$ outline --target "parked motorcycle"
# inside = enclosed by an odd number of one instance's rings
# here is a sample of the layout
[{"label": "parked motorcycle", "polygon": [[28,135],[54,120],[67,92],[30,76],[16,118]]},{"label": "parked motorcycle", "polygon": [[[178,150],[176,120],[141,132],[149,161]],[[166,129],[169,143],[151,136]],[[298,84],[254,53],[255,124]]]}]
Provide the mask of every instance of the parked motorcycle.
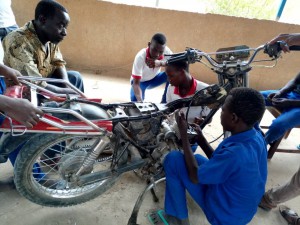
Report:
[{"label": "parked motorcycle", "polygon": [[[39,123],[31,129],[27,129],[9,118],[5,119],[0,130],[3,134],[0,140],[0,162],[5,162],[9,153],[22,144],[22,147],[14,166],[14,182],[19,193],[31,201],[44,206],[69,206],[85,202],[99,196],[114,185],[120,175],[126,172],[136,170],[146,179],[150,181],[156,180],[164,176],[162,164],[165,156],[171,151],[182,149],[177,125],[170,115],[182,107],[203,106],[214,104],[214,107],[199,127],[203,129],[212,118],[225,100],[227,93],[234,87],[248,86],[248,73],[257,53],[263,50],[271,57],[270,61],[277,60],[280,54],[276,44],[276,48],[271,46],[261,46],[255,49],[250,49],[246,46],[241,46],[230,49],[222,49],[215,53],[206,53],[196,49],[189,48],[181,53],[173,54],[169,61],[186,60],[190,63],[200,62],[205,63],[218,75],[219,84],[211,85],[199,91],[191,98],[181,99],[165,104],[159,104],[148,102],[134,102],[103,104],[100,99],[88,99],[83,94],[70,84],[65,84],[77,91],[77,95],[58,95],[38,86],[33,82],[40,81],[62,82],[57,80],[43,78],[25,77],[18,78],[24,86],[8,88],[6,95],[20,98],[25,96],[45,112]],[[196,134],[192,128],[188,129],[191,142]],[[250,58],[250,50],[254,52]],[[210,55],[216,55],[215,59]]]}]

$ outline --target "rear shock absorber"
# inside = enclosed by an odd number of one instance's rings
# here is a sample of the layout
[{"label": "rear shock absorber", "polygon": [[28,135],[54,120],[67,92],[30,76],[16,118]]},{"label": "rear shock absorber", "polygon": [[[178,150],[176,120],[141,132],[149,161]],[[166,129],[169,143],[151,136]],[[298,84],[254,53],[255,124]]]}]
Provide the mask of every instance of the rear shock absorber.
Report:
[{"label": "rear shock absorber", "polygon": [[90,168],[94,163],[97,158],[104,150],[110,142],[110,138],[108,135],[104,135],[101,139],[101,140],[95,147],[92,151],[84,160],[82,166],[81,166],[76,174],[76,176],[80,176],[85,170],[86,168]]}]

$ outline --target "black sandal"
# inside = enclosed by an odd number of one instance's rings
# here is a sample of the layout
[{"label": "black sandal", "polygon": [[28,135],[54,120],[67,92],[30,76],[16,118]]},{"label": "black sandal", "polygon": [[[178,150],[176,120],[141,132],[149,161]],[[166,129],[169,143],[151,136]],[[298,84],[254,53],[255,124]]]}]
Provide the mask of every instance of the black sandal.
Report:
[{"label": "black sandal", "polygon": [[280,213],[284,219],[288,222],[288,225],[298,225],[298,223],[300,220],[300,218],[296,212],[285,206],[280,206],[279,209]]}]

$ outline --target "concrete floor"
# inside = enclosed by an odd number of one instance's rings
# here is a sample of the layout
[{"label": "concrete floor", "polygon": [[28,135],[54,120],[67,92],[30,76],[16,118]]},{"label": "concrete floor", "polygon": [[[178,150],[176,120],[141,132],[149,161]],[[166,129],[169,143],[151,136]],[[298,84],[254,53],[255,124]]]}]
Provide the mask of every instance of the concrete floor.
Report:
[{"label": "concrete floor", "polygon": [[[120,180],[107,192],[93,200],[77,206],[65,208],[53,208],[43,207],[30,202],[19,195],[13,187],[12,181],[13,171],[11,164],[9,162],[4,164],[0,164],[0,197],[1,201],[0,208],[0,225],[35,225],[39,224],[52,225],[115,225],[117,224],[126,225],[138,195],[145,188],[145,182],[137,177],[134,173],[130,172],[121,176]],[[97,75],[89,73],[84,73],[84,78],[86,90],[86,94],[90,97],[103,98],[103,102],[120,102],[129,100],[129,81],[110,77]],[[267,189],[271,187],[277,186],[289,179],[298,168],[299,164],[300,154],[296,154],[276,153],[268,165],[269,173],[267,185]],[[258,209],[257,213],[250,224],[255,225],[267,224],[278,225],[286,224],[279,214],[278,209],[268,212]],[[150,195],[147,195],[145,200],[142,205],[138,219],[138,223],[143,225],[150,224],[146,219],[146,215],[149,210],[154,208],[163,207],[163,193],[164,185],[160,184],[157,188],[160,190],[161,200],[159,204],[154,204]],[[206,225],[208,224],[201,210],[193,201],[189,199],[190,211],[190,219],[192,225]],[[221,128],[219,124],[219,118],[217,114],[210,125],[206,127],[204,131],[208,139],[212,140],[221,134]],[[154,102],[159,102],[163,90],[161,86],[159,89],[152,90],[147,93],[146,99],[150,100]],[[288,141],[284,141],[284,145],[295,146],[299,141],[299,131],[293,130]],[[300,203],[299,197],[284,203],[300,213]],[[270,123],[272,118],[267,112],[262,122],[265,126]],[[214,143],[215,146],[219,143]]]}]

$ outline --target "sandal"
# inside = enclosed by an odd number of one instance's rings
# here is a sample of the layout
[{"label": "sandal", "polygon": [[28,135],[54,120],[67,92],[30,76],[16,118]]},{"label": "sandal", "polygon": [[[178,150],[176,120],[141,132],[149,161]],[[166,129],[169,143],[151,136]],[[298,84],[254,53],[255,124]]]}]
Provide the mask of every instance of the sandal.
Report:
[{"label": "sandal", "polygon": [[148,219],[152,225],[168,225],[168,223],[164,218],[164,210],[160,209],[154,209],[156,210],[151,210],[148,214],[148,216],[147,214]]},{"label": "sandal", "polygon": [[288,222],[288,225],[298,225],[299,221],[300,223],[300,218],[296,212],[285,206],[280,206],[279,209],[280,213],[284,219]]},{"label": "sandal", "polygon": [[152,225],[170,225],[168,224],[177,225],[190,225],[188,217],[187,219],[179,219],[175,217],[170,215],[166,215],[164,210],[160,209],[160,210],[155,209],[157,210],[153,210],[148,213],[148,218]]}]

